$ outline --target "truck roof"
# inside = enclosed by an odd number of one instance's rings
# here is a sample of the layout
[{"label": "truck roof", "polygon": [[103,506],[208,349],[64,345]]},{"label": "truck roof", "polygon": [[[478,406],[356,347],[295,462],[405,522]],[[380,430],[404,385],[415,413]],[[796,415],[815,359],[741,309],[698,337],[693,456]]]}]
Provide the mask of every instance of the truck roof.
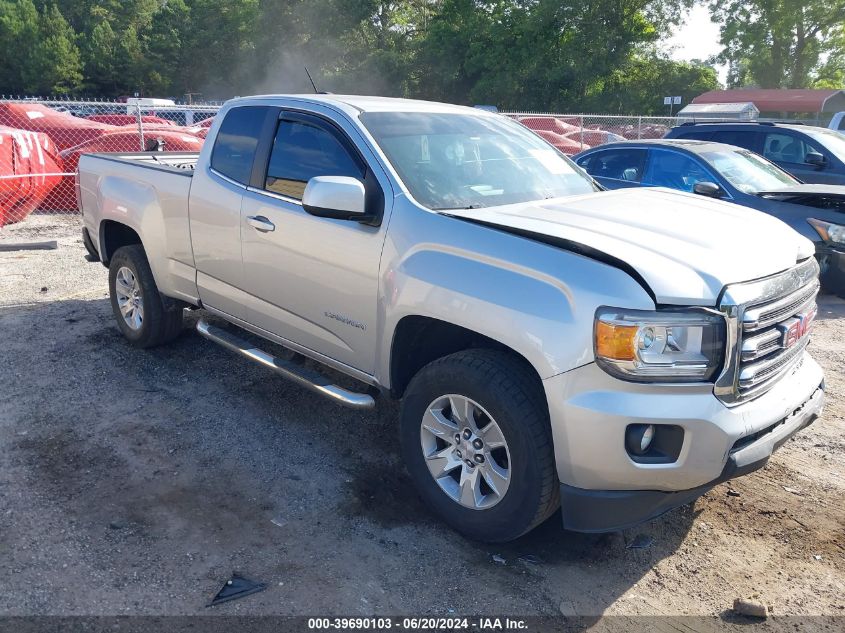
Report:
[{"label": "truck roof", "polygon": [[480,109],[437,102],[400,98],[360,95],[339,95],[327,93],[318,94],[280,94],[260,95],[237,98],[228,103],[250,101],[271,101],[275,99],[300,100],[307,103],[332,105],[355,115],[365,112],[446,112],[484,114],[493,115]]}]

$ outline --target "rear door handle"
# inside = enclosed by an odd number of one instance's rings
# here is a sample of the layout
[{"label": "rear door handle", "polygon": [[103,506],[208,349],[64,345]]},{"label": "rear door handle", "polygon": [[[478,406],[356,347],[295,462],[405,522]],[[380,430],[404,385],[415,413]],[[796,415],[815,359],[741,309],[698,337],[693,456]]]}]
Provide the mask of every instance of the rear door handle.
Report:
[{"label": "rear door handle", "polygon": [[264,216],[248,216],[247,219],[248,224],[261,232],[271,232],[275,230],[275,225]]}]

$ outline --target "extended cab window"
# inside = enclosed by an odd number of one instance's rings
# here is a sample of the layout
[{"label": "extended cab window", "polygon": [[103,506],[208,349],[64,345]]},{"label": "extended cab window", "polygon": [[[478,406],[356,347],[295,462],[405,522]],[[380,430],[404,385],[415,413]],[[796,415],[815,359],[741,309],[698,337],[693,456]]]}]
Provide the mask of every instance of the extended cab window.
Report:
[{"label": "extended cab window", "polygon": [[365,175],[363,165],[344,146],[336,134],[321,126],[307,122],[282,119],[279,123],[269,161],[265,183],[266,190],[300,200],[308,181],[314,176],[347,176],[363,179]]},{"label": "extended cab window", "polygon": [[211,168],[229,178],[245,185],[249,182],[258,141],[268,108],[259,106],[235,107],[226,114],[216,138],[211,158]]},{"label": "extended cab window", "polygon": [[598,152],[589,156],[580,163],[591,176],[601,178],[608,178],[632,182],[638,182],[642,179],[646,156],[646,149],[619,149]]}]

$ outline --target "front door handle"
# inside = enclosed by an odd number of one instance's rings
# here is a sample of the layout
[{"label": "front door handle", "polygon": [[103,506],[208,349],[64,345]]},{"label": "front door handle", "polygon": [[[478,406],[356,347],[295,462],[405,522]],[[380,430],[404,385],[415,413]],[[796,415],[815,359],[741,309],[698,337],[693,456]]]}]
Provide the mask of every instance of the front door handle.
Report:
[{"label": "front door handle", "polygon": [[248,224],[261,232],[271,232],[275,230],[275,225],[264,216],[248,216],[247,219]]}]

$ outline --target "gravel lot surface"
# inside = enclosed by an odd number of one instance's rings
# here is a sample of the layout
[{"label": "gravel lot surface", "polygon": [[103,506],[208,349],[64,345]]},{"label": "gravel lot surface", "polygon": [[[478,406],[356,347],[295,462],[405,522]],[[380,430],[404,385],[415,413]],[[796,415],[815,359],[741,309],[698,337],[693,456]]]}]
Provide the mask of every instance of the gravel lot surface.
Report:
[{"label": "gravel lot surface", "polygon": [[[345,411],[236,357],[188,330],[173,345],[149,351],[131,349],[118,333],[107,298],[107,270],[85,260],[76,218],[35,216],[22,225],[0,229],[0,242],[57,239],[58,250],[0,252],[0,586],[0,615],[207,614],[205,604],[234,570],[270,585],[266,591],[214,608],[225,614],[627,614],[724,614],[736,597],[756,597],[779,615],[845,614],[845,301],[824,296],[811,350],[827,371],[828,404],[822,419],[787,443],[764,470],[713,489],[697,502],[638,528],[610,535],[582,535],[561,531],[559,514],[519,542],[493,547],[467,541],[432,518],[418,500],[398,459],[395,403],[381,401],[373,413]],[[627,547],[641,534],[654,542],[642,550]]]}]

